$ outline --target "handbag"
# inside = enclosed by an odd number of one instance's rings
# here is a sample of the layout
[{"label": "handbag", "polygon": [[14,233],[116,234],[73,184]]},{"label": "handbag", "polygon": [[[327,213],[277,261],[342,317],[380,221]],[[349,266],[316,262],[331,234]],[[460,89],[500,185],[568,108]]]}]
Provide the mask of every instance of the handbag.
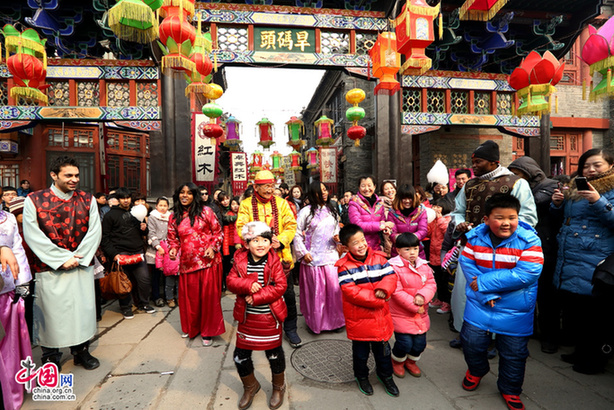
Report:
[{"label": "handbag", "polygon": [[124,296],[130,293],[132,289],[132,284],[130,280],[123,270],[121,266],[114,261],[112,267],[109,273],[100,279],[100,287],[103,298],[108,299],[113,299]]}]

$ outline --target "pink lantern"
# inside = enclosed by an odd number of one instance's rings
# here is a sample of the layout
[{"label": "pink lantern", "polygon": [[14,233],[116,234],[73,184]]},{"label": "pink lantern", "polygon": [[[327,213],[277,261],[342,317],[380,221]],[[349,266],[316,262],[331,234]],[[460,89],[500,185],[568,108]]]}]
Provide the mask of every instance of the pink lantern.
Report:
[{"label": "pink lantern", "polygon": [[319,164],[318,150],[313,147],[312,147],[305,152],[305,158],[308,163],[307,168],[312,170],[318,168]]},{"label": "pink lantern", "polygon": [[333,142],[334,140],[333,134],[334,130],[334,120],[330,119],[323,114],[314,124],[316,126],[317,132],[318,137],[316,143],[318,145],[326,146]]}]

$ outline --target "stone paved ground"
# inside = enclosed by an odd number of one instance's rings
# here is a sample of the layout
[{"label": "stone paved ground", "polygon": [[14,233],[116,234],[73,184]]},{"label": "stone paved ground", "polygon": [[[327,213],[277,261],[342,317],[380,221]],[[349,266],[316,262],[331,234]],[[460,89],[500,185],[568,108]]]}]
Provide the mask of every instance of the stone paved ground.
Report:
[{"label": "stone paved ground", "polygon": [[[235,409],[242,388],[232,360],[235,332],[232,316],[234,296],[228,295],[222,299],[227,332],[216,339],[213,347],[202,347],[200,336],[193,340],[182,339],[178,309],[161,308],[154,314],[136,314],[133,320],[124,320],[116,302],[106,306],[96,340],[92,343],[91,352],[101,360],[101,366],[92,372],[74,366],[69,351],[65,348],[62,373],[74,373],[76,402],[35,402],[29,396],[22,409]],[[302,376],[290,364],[293,349],[284,341],[286,355],[288,392],[282,409],[439,409],[506,409],[496,387],[497,358],[491,361],[492,369],[475,392],[466,392],[460,386],[466,367],[460,350],[450,348],[447,343],[455,335],[448,330],[446,318],[431,309],[432,327],[428,334],[428,347],[419,363],[424,375],[420,378],[408,377],[396,380],[401,392],[400,398],[389,397],[372,374],[375,395],[369,397],[361,394],[354,383],[328,384],[314,381]],[[561,361],[559,355],[548,355],[541,353],[537,340],[531,340],[523,397],[527,409],[614,409],[614,364],[610,363],[606,373],[594,377],[573,372],[570,365]],[[263,352],[254,352],[257,377],[263,386],[252,404],[252,409],[266,409],[271,389],[269,367]],[[317,336],[306,333],[303,317],[299,317],[299,331],[304,341],[331,339],[346,340],[345,333],[327,333]],[[40,348],[35,348],[34,353],[36,363],[40,362]]]}]

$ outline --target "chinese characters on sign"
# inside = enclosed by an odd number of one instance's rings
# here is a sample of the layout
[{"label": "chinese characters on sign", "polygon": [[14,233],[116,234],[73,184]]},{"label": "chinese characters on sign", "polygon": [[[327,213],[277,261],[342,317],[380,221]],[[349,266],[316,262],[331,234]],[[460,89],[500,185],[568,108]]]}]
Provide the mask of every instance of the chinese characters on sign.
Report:
[{"label": "chinese characters on sign", "polygon": [[231,154],[232,185],[233,193],[237,194],[242,191],[244,191],[247,187],[248,180],[247,165],[247,155],[242,152],[235,152]]},{"label": "chinese characters on sign", "polygon": [[295,171],[291,170],[291,160],[290,156],[285,156],[282,160],[284,171],[284,181],[291,187],[296,184]]},{"label": "chinese characters on sign", "polygon": [[[217,148],[215,139],[201,138],[196,132],[193,136],[194,146],[194,164],[195,180],[198,182],[213,182],[215,178],[216,147]],[[197,114],[194,117],[194,129],[198,130],[201,124],[209,121],[205,115]]]},{"label": "chinese characters on sign", "polygon": [[336,155],[337,149],[333,147],[329,147],[327,148],[324,147],[320,148],[321,172],[321,182],[325,184],[337,184],[337,160]]},{"label": "chinese characters on sign", "polygon": [[281,52],[315,53],[315,31],[312,29],[298,29],[276,28],[254,27],[254,51]]},{"label": "chinese characters on sign", "polygon": [[15,381],[20,384],[24,385],[26,391],[31,392],[33,401],[76,401],[76,396],[73,391],[74,378],[72,373],[68,374],[60,374],[56,363],[48,362],[38,369],[29,355],[25,360],[20,360],[21,368],[15,375]]}]

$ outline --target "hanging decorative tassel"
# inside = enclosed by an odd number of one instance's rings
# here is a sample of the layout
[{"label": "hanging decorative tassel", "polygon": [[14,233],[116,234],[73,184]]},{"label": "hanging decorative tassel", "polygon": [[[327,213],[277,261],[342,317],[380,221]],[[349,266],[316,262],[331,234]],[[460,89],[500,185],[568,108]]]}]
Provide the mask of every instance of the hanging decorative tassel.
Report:
[{"label": "hanging decorative tassel", "polygon": [[607,87],[606,89],[608,94],[612,93],[611,92],[611,89],[612,73],[611,69],[608,69],[607,72]]},{"label": "hanging decorative tassel", "polygon": [[440,41],[443,37],[443,15],[444,14],[440,13],[438,19],[438,23],[439,37]]},{"label": "hanging decorative tassel", "polygon": [[214,58],[214,72],[216,72],[217,74],[218,68],[218,63],[217,54],[217,50],[213,50]]},{"label": "hanging decorative tassel", "polygon": [[586,100],[586,79],[583,79],[582,84],[582,100]]},{"label": "hanging decorative tassel", "polygon": [[558,113],[558,109],[559,105],[558,99],[558,96],[559,95],[555,96],[555,113],[559,114]]}]

